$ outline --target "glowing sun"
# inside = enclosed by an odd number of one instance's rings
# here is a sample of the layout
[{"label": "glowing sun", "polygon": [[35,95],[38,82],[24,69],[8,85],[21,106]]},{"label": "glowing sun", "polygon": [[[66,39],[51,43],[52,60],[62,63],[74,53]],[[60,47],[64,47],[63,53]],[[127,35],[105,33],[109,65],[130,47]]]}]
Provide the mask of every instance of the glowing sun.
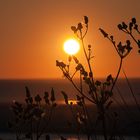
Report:
[{"label": "glowing sun", "polygon": [[78,52],[80,48],[79,42],[77,40],[73,39],[68,39],[70,40],[66,40],[64,43],[64,50],[67,54],[72,55],[76,54]]}]

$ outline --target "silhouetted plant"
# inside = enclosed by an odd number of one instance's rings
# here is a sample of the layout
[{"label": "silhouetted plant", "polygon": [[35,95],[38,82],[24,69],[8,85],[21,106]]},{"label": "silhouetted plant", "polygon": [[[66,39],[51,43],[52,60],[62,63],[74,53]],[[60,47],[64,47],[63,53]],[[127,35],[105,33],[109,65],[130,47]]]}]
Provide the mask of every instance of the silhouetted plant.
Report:
[{"label": "silhouetted plant", "polygon": [[140,34],[139,28],[137,23],[136,18],[132,18],[130,22],[127,24],[124,22],[123,21],[120,25],[119,23],[118,26],[119,30],[120,30],[129,35],[134,41],[137,45],[139,49],[138,51],[140,54],[140,39],[136,39],[136,38],[134,34],[135,31],[139,36]]},{"label": "silhouetted plant", "polygon": [[42,137],[41,136],[46,134],[46,140],[48,140],[50,139],[48,134],[47,134],[46,130],[51,120],[53,111],[56,106],[54,91],[52,87],[51,93],[45,92],[43,97],[42,99],[38,93],[33,99],[28,87],[25,87],[26,91],[26,94],[25,103],[23,104],[16,101],[15,100],[13,104],[11,107],[13,114],[14,112],[14,117],[12,121],[8,122],[10,128],[14,130],[15,131],[17,140],[29,139],[33,140],[34,139],[38,140]]},{"label": "silhouetted plant", "polygon": [[[130,22],[127,24],[124,22],[123,22],[120,24],[118,24],[118,29],[129,35],[134,41],[137,45],[139,49],[138,51],[140,54],[140,42],[139,38],[138,41],[134,35],[134,31],[138,33],[139,36],[140,32],[138,28],[138,25],[135,18],[132,18]],[[120,43],[116,46],[116,44],[114,40],[114,37],[112,36],[109,37],[107,33],[102,29],[100,27],[99,31],[100,30],[104,37],[105,37],[112,42],[112,43],[115,48],[121,59],[125,58],[129,53],[131,51],[132,47],[130,46],[131,44],[130,40],[126,40],[126,45],[122,45],[122,42],[118,42]],[[139,110],[140,112],[140,107],[133,91],[131,85],[127,76],[123,68],[123,72],[127,83],[131,93],[135,102],[137,107]],[[120,65],[122,65],[121,61],[120,60]]]},{"label": "silhouetted plant", "polygon": [[[87,62],[88,67],[84,66],[78,59],[75,55],[70,55],[68,58],[69,63],[67,64],[61,61],[56,60],[56,66],[58,66],[66,78],[70,81],[77,91],[78,92],[77,97],[77,104],[82,107],[83,107],[83,112],[85,113],[79,114],[78,112],[78,118],[79,123],[84,124],[83,127],[85,127],[89,133],[86,133],[88,137],[89,140],[91,136],[96,134],[95,129],[95,128],[91,122],[90,118],[87,111],[85,111],[86,107],[87,101],[96,106],[98,110],[98,114],[97,121],[101,121],[102,123],[102,134],[104,135],[104,139],[106,140],[108,139],[107,134],[107,127],[106,123],[107,119],[107,112],[113,101],[112,102],[111,98],[113,95],[113,90],[118,79],[122,66],[122,65],[124,58],[128,56],[132,49],[130,40],[126,40],[126,44],[124,46],[120,41],[116,46],[116,43],[113,36],[111,35],[109,36],[103,29],[99,28],[104,37],[108,39],[113,45],[120,59],[120,63],[117,74],[116,75],[114,79],[111,74],[109,74],[104,82],[103,81],[95,80],[93,73],[92,67],[91,60],[93,57],[92,50],[92,46],[90,45],[85,46],[84,40],[88,31],[88,25],[89,21],[87,16],[84,16],[84,22],[81,22],[76,25],[78,26],[72,26],[71,28],[74,33],[81,42],[86,62]],[[128,32],[126,24],[125,25],[123,21],[123,25],[119,25],[120,29],[124,31],[124,30]],[[73,60],[75,64],[75,68],[74,72],[70,71],[70,65]],[[65,102],[68,106],[68,96],[66,93],[62,92],[63,96],[64,96]],[[79,83],[76,83],[75,78],[75,74],[79,74]],[[110,139],[113,139],[115,135],[113,129],[110,135]],[[130,29],[134,26],[136,26],[137,26],[133,18],[133,22]],[[135,30],[139,33],[139,29],[135,27]],[[114,118],[115,121],[116,116],[116,112],[113,118]],[[132,30],[129,34],[130,34],[132,38]],[[115,128],[116,122],[114,122],[114,130]],[[86,89],[85,87],[86,84]],[[89,130],[90,127],[90,132]]]}]

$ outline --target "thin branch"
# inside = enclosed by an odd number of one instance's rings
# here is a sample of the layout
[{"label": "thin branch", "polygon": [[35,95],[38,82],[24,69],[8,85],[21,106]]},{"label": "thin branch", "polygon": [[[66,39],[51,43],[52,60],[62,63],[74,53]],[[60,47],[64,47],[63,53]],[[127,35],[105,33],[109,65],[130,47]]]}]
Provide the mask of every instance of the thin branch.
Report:
[{"label": "thin branch", "polygon": [[41,136],[44,132],[48,126],[50,122],[52,117],[53,109],[54,108],[52,104],[50,111],[47,123],[45,125],[38,135],[38,138],[42,137]]},{"label": "thin branch", "polygon": [[118,93],[122,100],[128,111],[129,108],[123,96],[122,95],[120,90],[118,86],[116,86],[117,93]]},{"label": "thin branch", "polygon": [[137,40],[135,38],[132,33],[129,32],[129,34],[136,44],[138,44]]},{"label": "thin branch", "polygon": [[80,70],[80,89],[83,94],[83,84],[81,72]]},{"label": "thin branch", "polygon": [[73,80],[74,75],[78,72],[77,71],[76,69],[75,71],[71,77]]},{"label": "thin branch", "polygon": [[123,68],[123,72],[126,80],[129,88],[134,100],[139,111],[140,111],[140,107],[138,103],[132,88],[128,78]]},{"label": "thin branch", "polygon": [[85,98],[90,101],[90,102],[95,103],[95,102],[83,93],[81,91],[76,85],[72,79],[67,79],[69,80],[70,80],[70,81],[78,92]]},{"label": "thin branch", "polygon": [[84,39],[88,31],[88,26],[87,24],[85,33],[82,37],[82,39]]},{"label": "thin branch", "polygon": [[140,32],[138,29],[135,31],[138,31],[136,32],[140,34]]},{"label": "thin branch", "polygon": [[[93,74],[90,62],[85,48],[84,41],[82,37],[82,32],[80,32],[82,45],[85,56],[88,64],[89,70],[92,75],[91,78],[92,82],[92,86],[94,86],[94,83]],[[95,90],[96,101],[97,99],[97,94]]]},{"label": "thin branch", "polygon": [[122,66],[123,58],[120,59],[120,63],[116,77],[113,83],[110,91],[112,92],[115,85],[118,79]]},{"label": "thin branch", "polygon": [[119,52],[117,48],[117,47],[113,41],[114,40],[111,40],[107,35],[108,40],[111,41],[111,42],[113,45],[116,51],[120,57],[122,57]]}]

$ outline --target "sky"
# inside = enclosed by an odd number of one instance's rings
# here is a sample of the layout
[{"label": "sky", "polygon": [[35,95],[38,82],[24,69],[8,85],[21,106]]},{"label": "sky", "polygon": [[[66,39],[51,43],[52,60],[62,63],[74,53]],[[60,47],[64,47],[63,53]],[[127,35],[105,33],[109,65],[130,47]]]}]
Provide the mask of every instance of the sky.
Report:
[{"label": "sky", "polygon": [[[116,42],[123,41],[130,38],[118,30],[117,25],[123,21],[129,22],[132,17],[136,17],[140,26],[140,17],[139,12],[140,0],[0,0],[0,79],[22,79],[55,78],[62,78],[62,74],[60,70],[56,67],[55,60],[62,60],[67,62],[67,55],[63,50],[63,44],[65,40],[69,38],[74,37],[74,35],[70,28],[73,25],[75,25],[82,20],[85,15],[89,17],[89,29],[88,34],[85,39],[86,45],[91,44],[93,47],[93,52],[94,58],[92,61],[92,65],[95,77],[104,77],[111,73],[114,77],[117,72],[117,69],[119,65],[119,58],[110,42],[103,37],[99,31],[100,26],[110,34],[114,35]],[[130,55],[124,60],[123,67],[128,77],[140,77],[140,56],[137,51],[139,50],[136,45],[132,43],[133,49]],[[81,49],[77,55],[77,57],[84,63],[84,56]],[[122,72],[120,76],[123,76]]]}]

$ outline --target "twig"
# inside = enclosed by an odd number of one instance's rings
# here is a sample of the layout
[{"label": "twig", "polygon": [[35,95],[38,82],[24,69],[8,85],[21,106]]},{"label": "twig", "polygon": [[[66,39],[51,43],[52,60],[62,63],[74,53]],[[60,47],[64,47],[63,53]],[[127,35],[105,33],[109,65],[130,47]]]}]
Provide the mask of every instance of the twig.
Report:
[{"label": "twig", "polygon": [[139,111],[140,113],[140,107],[138,103],[132,88],[128,78],[123,68],[123,72],[127,83],[129,88],[134,100]]}]

